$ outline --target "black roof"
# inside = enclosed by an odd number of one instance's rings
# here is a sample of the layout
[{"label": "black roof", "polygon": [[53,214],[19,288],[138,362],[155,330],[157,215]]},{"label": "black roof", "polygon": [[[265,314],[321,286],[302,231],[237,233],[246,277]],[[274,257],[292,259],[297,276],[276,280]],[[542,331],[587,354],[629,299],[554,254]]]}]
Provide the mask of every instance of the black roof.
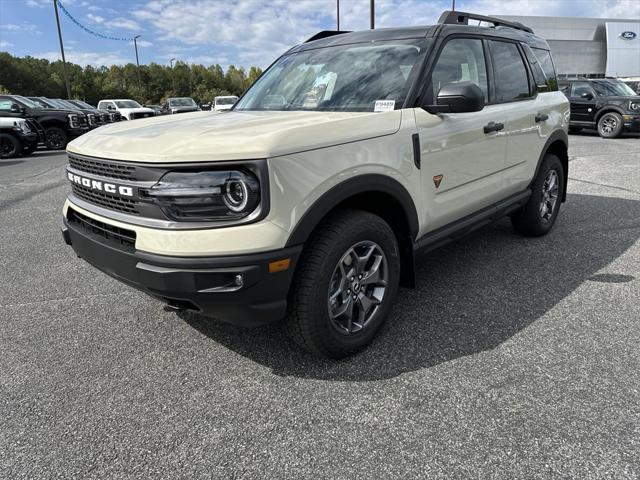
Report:
[{"label": "black roof", "polygon": [[[506,38],[526,43],[532,47],[541,48],[549,50],[548,44],[543,38],[536,35],[526,26],[489,17],[479,16],[463,12],[451,12],[445,11],[440,19],[440,23],[436,25],[377,29],[352,32],[343,32],[323,31],[313,36],[304,43],[290,49],[288,53],[296,52],[331,46],[392,40],[414,39],[440,37],[458,33],[465,33],[480,34],[500,38]],[[479,18],[484,22],[493,20],[495,24],[491,26],[477,26],[460,23],[441,23],[450,22],[452,17],[461,17],[466,22]]]}]

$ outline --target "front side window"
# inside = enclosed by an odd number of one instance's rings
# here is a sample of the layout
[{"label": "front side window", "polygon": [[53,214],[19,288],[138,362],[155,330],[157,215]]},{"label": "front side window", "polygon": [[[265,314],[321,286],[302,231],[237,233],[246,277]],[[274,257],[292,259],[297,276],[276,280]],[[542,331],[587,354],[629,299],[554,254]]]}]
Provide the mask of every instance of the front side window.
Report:
[{"label": "front side window", "polygon": [[435,100],[440,89],[447,84],[468,81],[476,84],[484,92],[485,102],[488,102],[488,86],[486,65],[482,41],[478,39],[459,38],[448,41],[442,50],[431,75],[430,83],[431,87],[429,92]]},{"label": "front side window", "polygon": [[495,83],[497,100],[499,103],[508,102],[525,99],[531,96],[529,86],[529,76],[521,55],[516,44],[507,42],[497,41],[489,41],[495,74]]},{"label": "front side window", "polygon": [[303,51],[283,56],[253,85],[235,107],[234,111],[261,110],[358,111],[374,111],[378,100],[392,101],[395,109],[401,107],[407,94],[414,73],[429,44],[427,40],[407,40],[333,46]]},{"label": "front side window", "polygon": [[636,96],[636,95],[632,88],[623,82],[616,80],[604,80],[600,81],[596,81],[592,82],[593,88],[598,96]]}]

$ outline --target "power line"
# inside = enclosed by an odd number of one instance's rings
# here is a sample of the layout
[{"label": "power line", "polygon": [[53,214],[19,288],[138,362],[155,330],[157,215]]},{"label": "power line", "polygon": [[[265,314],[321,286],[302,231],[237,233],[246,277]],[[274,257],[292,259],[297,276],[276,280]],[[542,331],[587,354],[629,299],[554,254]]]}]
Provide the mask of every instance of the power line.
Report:
[{"label": "power line", "polygon": [[134,39],[132,38],[114,37],[96,32],[90,29],[82,24],[72,16],[70,12],[63,5],[60,0],[54,0],[54,3],[56,3],[67,17],[80,28],[92,35],[103,39],[119,41],[133,41]]}]

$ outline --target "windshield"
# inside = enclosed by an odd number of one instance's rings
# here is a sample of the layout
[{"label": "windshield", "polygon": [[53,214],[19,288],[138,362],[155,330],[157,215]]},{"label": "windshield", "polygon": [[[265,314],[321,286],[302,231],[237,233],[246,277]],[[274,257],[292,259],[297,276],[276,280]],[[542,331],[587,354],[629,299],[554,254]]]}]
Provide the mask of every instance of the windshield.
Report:
[{"label": "windshield", "polygon": [[169,99],[169,105],[172,106],[195,106],[195,102],[193,99],[186,97],[188,98],[175,98]]},{"label": "windshield", "polygon": [[238,97],[217,97],[215,100],[215,104],[218,105],[232,105],[236,102]]},{"label": "windshield", "polygon": [[613,81],[596,81],[592,82],[593,88],[598,96],[636,96],[635,92],[627,85],[620,81]]},{"label": "windshield", "polygon": [[281,57],[248,91],[235,107],[236,111],[255,110],[366,111],[378,110],[377,102],[383,100],[379,108],[392,109],[401,107],[409,89],[411,76],[420,64],[428,43],[423,40],[399,40],[372,44],[356,44],[335,46],[303,51]]},{"label": "windshield", "polygon": [[43,108],[33,101],[25,97],[18,95],[14,95],[13,97],[20,102],[26,106],[30,108]]},{"label": "windshield", "polygon": [[141,108],[141,105],[136,102],[132,100],[119,100],[121,101],[116,101],[114,102],[118,108]]},{"label": "windshield", "polygon": [[82,108],[89,109],[94,109],[94,107],[85,102],[78,100],[73,100],[72,103]]},{"label": "windshield", "polygon": [[51,104],[47,103],[45,100],[38,98],[30,98],[30,100],[34,102],[36,104],[41,108],[49,109],[52,108],[56,108]]},{"label": "windshield", "polygon": [[76,105],[69,101],[60,99],[56,99],[56,101],[62,108],[76,110],[80,110],[80,108]]}]

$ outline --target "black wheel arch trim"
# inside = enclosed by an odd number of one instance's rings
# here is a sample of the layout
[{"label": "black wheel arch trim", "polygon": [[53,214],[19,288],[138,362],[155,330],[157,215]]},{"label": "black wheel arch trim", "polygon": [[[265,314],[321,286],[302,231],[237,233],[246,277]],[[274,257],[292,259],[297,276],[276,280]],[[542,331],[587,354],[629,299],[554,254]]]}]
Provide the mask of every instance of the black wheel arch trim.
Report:
[{"label": "black wheel arch trim", "polygon": [[419,224],[417,211],[414,201],[406,188],[393,178],[380,174],[364,174],[344,181],[330,189],[312,204],[295,226],[286,243],[286,247],[304,243],[316,227],[328,213],[341,203],[360,194],[379,193],[391,196],[402,206],[412,238],[416,238],[419,228]]},{"label": "black wheel arch trim", "polygon": [[598,125],[597,124],[604,115],[608,113],[617,113],[622,116],[622,115],[626,115],[626,114],[623,109],[618,106],[610,105],[606,105],[601,108],[597,113],[595,119],[596,126]]},{"label": "black wheel arch trim", "polygon": [[558,141],[563,143],[567,152],[567,156],[564,175],[564,187],[563,191],[562,202],[566,201],[568,177],[568,145],[569,147],[568,133],[564,130],[558,129],[551,133],[551,134],[545,143],[538,160],[534,175],[530,183],[528,188],[531,189],[538,175],[544,158],[549,152],[551,145]]}]

